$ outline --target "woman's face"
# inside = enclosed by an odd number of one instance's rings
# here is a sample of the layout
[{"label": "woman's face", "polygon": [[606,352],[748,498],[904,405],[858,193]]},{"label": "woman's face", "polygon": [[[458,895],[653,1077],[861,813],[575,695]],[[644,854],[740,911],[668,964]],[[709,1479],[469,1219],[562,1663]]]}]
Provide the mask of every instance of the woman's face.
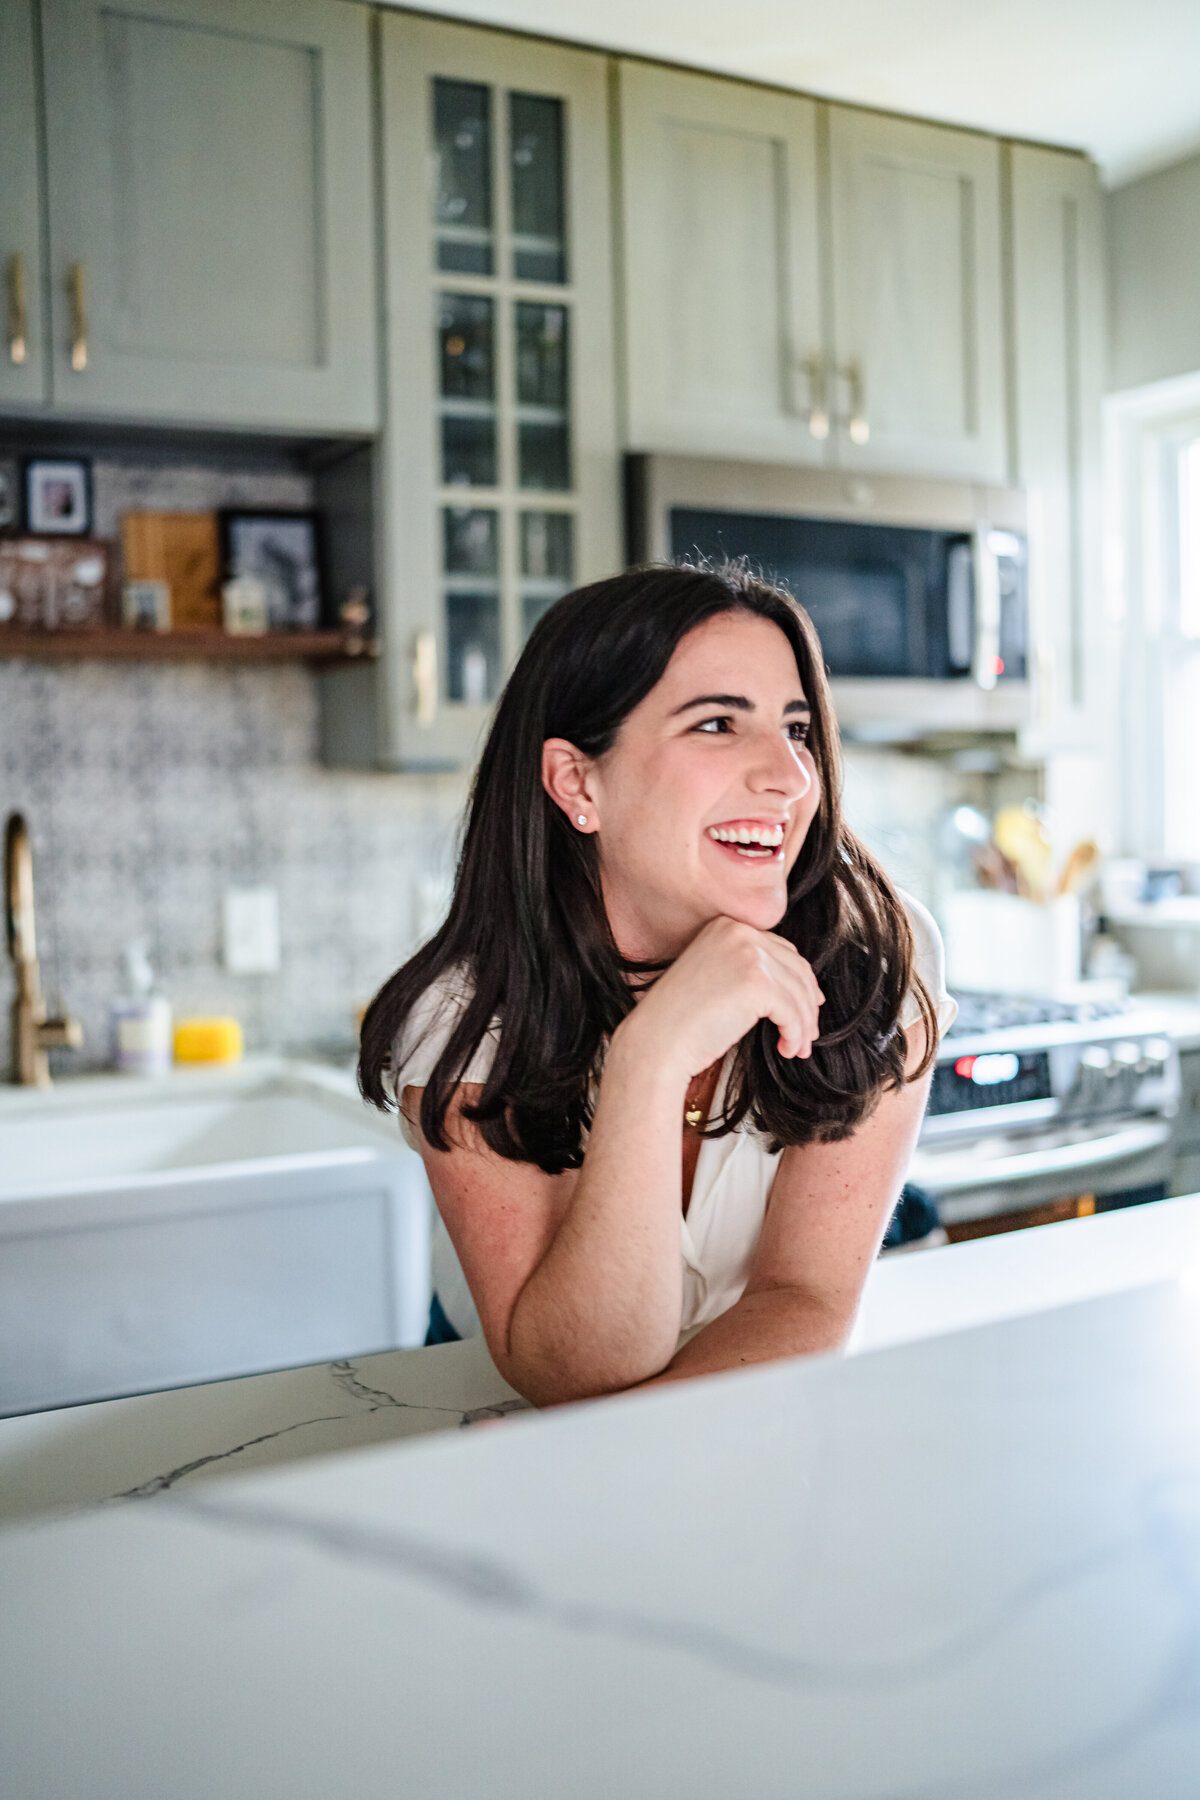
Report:
[{"label": "woman's face", "polygon": [[605,904],[617,944],[627,956],[650,959],[677,956],[707,921],[723,914],[765,930],[777,925],[787,909],[787,879],[818,806],[820,784],[806,741],[810,713],[791,646],[779,627],[752,614],[723,613],[694,629],[679,643],[661,680],[624,722],[612,749],[582,770],[583,788],[574,809],[597,835]]}]

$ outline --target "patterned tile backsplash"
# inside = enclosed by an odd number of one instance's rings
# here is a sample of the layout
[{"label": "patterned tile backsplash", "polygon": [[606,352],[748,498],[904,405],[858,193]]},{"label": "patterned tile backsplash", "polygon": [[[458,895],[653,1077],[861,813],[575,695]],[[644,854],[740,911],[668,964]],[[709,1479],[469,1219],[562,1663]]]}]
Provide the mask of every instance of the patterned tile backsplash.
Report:
[{"label": "patterned tile backsplash", "polygon": [[[69,666],[0,663],[0,811],[23,810],[31,827],[42,976],[51,1002],[60,998],[85,1025],[84,1056],[56,1055],[58,1067],[96,1066],[107,1060],[108,1002],[123,989],[125,948],[142,937],[176,1013],[230,1012],[242,1020],[250,1047],[351,1049],[355,1012],[425,933],[428,907],[449,877],[465,783],[453,778],[347,774],[327,771],[316,762],[317,711],[314,678],[301,667]],[[227,887],[273,885],[279,893],[283,963],[277,975],[235,976],[223,970],[221,920]]]}]

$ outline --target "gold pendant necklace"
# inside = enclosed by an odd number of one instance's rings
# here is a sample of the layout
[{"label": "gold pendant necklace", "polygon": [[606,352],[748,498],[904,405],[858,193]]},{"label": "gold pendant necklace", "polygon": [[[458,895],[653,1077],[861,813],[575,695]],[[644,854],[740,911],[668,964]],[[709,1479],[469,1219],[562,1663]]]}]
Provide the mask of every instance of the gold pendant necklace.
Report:
[{"label": "gold pendant necklace", "polygon": [[[690,1128],[696,1128],[704,1123],[708,1109],[704,1097],[706,1090],[712,1098],[712,1085],[711,1078],[715,1070],[711,1067],[689,1081],[689,1092],[685,1093],[684,1110],[684,1122]],[[693,1099],[690,1094],[691,1086],[699,1084],[699,1094]]]}]

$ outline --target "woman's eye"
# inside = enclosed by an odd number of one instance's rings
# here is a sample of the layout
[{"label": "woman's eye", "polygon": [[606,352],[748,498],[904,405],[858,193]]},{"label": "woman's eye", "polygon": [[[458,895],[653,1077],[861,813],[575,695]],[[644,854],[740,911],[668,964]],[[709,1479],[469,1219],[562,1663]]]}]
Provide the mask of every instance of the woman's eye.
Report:
[{"label": "woman's eye", "polygon": [[800,744],[806,743],[809,735],[809,726],[807,722],[793,721],[788,724],[787,728],[789,736],[793,742]]},{"label": "woman's eye", "polygon": [[726,715],[703,720],[696,725],[694,729],[712,734],[724,733],[733,727],[730,718]]}]

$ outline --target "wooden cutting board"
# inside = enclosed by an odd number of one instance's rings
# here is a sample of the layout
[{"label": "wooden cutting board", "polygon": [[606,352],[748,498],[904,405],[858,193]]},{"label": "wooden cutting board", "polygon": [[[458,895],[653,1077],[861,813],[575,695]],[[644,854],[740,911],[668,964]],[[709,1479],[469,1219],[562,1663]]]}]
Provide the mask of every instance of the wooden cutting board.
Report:
[{"label": "wooden cutting board", "polygon": [[138,511],[124,513],[121,522],[125,579],[166,581],[171,597],[171,630],[221,629],[220,554],[217,514]]}]

